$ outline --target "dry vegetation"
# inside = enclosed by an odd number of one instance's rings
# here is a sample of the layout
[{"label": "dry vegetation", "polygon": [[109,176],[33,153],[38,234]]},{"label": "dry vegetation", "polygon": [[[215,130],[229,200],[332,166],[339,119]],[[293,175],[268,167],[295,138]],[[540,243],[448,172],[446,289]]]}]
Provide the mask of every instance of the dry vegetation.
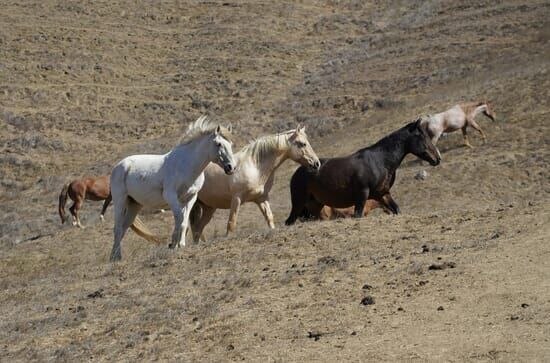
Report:
[{"label": "dry vegetation", "polygon": [[[549,69],[550,49],[549,5],[547,1],[342,1],[316,2],[166,1],[138,5],[134,2],[4,2],[0,12],[0,255],[0,361],[156,360],[207,361],[241,360],[254,361],[548,361],[550,357],[550,183]],[[114,265],[107,261],[112,242],[112,211],[102,225],[98,220],[100,203],[84,204],[84,231],[61,225],[55,209],[62,183],[76,176],[108,172],[114,163],[129,153],[168,151],[187,123],[204,112],[234,124],[240,147],[253,137],[305,123],[319,157],[343,155],[371,143],[420,114],[440,111],[459,101],[483,98],[493,101],[498,122],[479,119],[490,140],[485,146],[472,131],[473,151],[461,147],[461,135],[453,134],[440,141],[444,162],[434,169],[410,157],[400,170],[392,193],[404,213],[393,218],[378,211],[366,219],[282,225],[290,209],[288,181],[296,165],[284,164],[277,175],[271,201],[278,228],[270,233],[255,205],[243,206],[236,235],[222,238],[227,214],[219,210],[206,232],[211,241],[177,251],[151,245],[130,232],[123,242],[123,262]],[[170,214],[149,214],[143,220],[156,231],[168,236],[173,223]],[[429,173],[425,180],[414,179],[421,169]]]}]

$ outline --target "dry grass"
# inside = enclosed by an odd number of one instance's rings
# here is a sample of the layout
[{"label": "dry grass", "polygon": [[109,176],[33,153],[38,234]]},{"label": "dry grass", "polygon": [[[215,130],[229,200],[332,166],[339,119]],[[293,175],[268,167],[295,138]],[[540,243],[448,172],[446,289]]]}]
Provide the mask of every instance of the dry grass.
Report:
[{"label": "dry grass", "polygon": [[[132,3],[72,4],[48,1],[23,5],[13,2],[3,3],[0,43],[3,52],[0,68],[0,287],[0,361],[86,360],[277,361],[547,361],[550,311],[548,221],[550,144],[548,90],[548,3],[508,1],[499,2],[285,2],[269,3],[178,1],[139,7]],[[369,144],[418,115],[442,110],[456,102],[487,97],[495,105],[498,121],[479,120],[490,140],[486,146],[473,134],[474,151],[462,148],[460,134],[440,140],[444,163],[434,169],[409,157],[403,164],[392,192],[404,214],[393,218],[377,211],[366,219],[281,226],[289,210],[288,180],[296,166],[289,161],[279,169],[271,198],[278,230],[269,232],[255,204],[243,206],[236,235],[224,238],[227,211],[218,211],[206,234],[212,242],[174,251],[148,244],[130,232],[123,242],[123,261],[114,265],[107,261],[112,242],[110,210],[103,225],[97,219],[100,206],[90,202],[84,205],[84,231],[60,225],[55,206],[62,183],[76,175],[105,173],[123,156],[134,153],[167,151],[177,140],[186,124],[203,112],[233,123],[239,137],[237,149],[257,135],[277,132],[303,122],[320,157],[343,155]],[[144,215],[144,221],[157,232],[168,236],[173,222],[169,213]],[[429,174],[424,182],[413,179],[423,169]],[[374,299],[374,305],[360,304],[367,295]]]}]

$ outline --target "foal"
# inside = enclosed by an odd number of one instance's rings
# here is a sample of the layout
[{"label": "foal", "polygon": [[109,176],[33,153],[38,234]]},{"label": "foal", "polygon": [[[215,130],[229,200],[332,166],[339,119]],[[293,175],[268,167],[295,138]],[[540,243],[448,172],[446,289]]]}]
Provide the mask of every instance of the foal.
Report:
[{"label": "foal", "polygon": [[83,228],[79,218],[79,211],[81,208],[85,199],[87,200],[98,201],[105,200],[100,216],[101,220],[104,221],[104,214],[111,201],[110,185],[109,180],[109,175],[105,175],[96,178],[88,176],[81,179],[76,179],[71,182],[64,185],[59,197],[59,203],[58,210],[61,218],[61,222],[65,224],[66,218],[65,206],[67,201],[67,195],[75,202],[73,204],[69,209],[72,215],[72,224],[81,228]]},{"label": "foal", "polygon": [[473,148],[468,139],[467,128],[469,125],[480,133],[484,144],[486,141],[486,135],[476,122],[475,118],[480,112],[495,122],[496,116],[487,102],[471,102],[456,105],[446,111],[423,118],[422,123],[427,125],[427,131],[431,138],[433,144],[436,145],[438,140],[443,133],[451,133],[461,128],[464,140],[464,145],[470,148]]}]

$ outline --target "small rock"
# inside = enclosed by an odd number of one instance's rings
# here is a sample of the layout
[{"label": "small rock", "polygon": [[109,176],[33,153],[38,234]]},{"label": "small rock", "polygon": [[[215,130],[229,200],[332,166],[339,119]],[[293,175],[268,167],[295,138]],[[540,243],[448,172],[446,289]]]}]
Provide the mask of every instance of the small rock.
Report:
[{"label": "small rock", "polygon": [[361,304],[364,305],[373,305],[375,302],[373,297],[371,296],[366,296],[361,300]]},{"label": "small rock", "polygon": [[444,310],[443,306],[440,306],[436,309],[439,311],[443,311]]},{"label": "small rock", "polygon": [[310,332],[312,331],[308,332],[308,338],[314,339],[314,341],[318,341],[323,334],[319,332]]},{"label": "small rock", "polygon": [[235,347],[231,344],[229,344],[226,349],[228,350],[226,351],[231,351],[235,349]]},{"label": "small rock", "polygon": [[104,297],[103,290],[104,289],[100,289],[98,290],[93,292],[87,295],[88,298],[93,298],[91,299],[100,298]]},{"label": "small rock", "polygon": [[519,316],[515,315],[512,315],[510,318],[510,320],[514,321],[519,319]]},{"label": "small rock", "polygon": [[367,284],[363,285],[362,289],[367,290],[369,290],[373,288],[371,285]]},{"label": "small rock", "polygon": [[529,304],[525,303],[522,303],[521,306],[522,308],[526,308],[529,307]]},{"label": "small rock", "polygon": [[424,180],[428,177],[428,173],[424,170],[419,171],[414,177],[417,180]]}]

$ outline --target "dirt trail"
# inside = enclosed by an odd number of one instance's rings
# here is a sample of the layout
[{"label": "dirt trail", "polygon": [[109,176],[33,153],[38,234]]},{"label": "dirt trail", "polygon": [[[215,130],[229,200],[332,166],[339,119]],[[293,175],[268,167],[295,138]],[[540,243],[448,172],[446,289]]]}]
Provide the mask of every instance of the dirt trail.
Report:
[{"label": "dirt trail", "polygon": [[[547,1],[463,1],[459,3],[434,1],[262,3],[252,2],[169,1],[137,8],[134,3],[72,4],[48,1],[23,5],[8,1],[0,11],[0,219],[0,361],[80,360],[287,361],[548,361],[550,357],[550,214],[550,160],[549,91],[550,27]],[[143,152],[165,152],[173,146],[187,123],[204,113],[235,125],[238,149],[253,138],[304,123],[319,157],[348,154],[375,141],[421,114],[438,112],[463,100],[488,99],[493,103],[498,121],[478,118],[488,137],[487,145],[471,130],[472,151],[461,146],[461,135],[453,133],[439,142],[444,162],[434,169],[410,157],[400,167],[392,194],[404,214],[390,217],[376,210],[366,219],[282,225],[290,209],[288,181],[297,164],[287,162],[278,170],[271,200],[278,229],[269,232],[256,205],[243,205],[236,235],[224,238],[227,211],[218,211],[206,234],[211,241],[176,251],[153,246],[130,232],[123,242],[123,261],[115,266],[107,261],[112,242],[112,211],[102,225],[98,219],[101,203],[85,203],[83,210],[84,231],[60,225],[55,202],[64,182],[77,175],[106,173],[122,156]],[[169,213],[143,215],[144,222],[159,234],[168,235],[173,223]],[[415,180],[416,173],[426,171],[426,180]]]}]

